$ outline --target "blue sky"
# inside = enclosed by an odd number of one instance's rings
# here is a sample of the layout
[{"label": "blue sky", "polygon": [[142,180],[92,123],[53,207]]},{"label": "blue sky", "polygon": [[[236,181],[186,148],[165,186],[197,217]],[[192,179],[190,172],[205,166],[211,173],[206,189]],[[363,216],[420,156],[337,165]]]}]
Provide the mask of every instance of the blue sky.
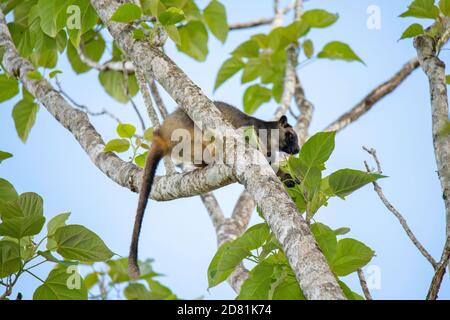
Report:
[{"label": "blue sky", "polygon": [[[427,80],[422,71],[418,69],[392,94],[376,105],[372,111],[337,135],[335,152],[327,164],[329,172],[345,167],[363,169],[363,161],[370,157],[361,149],[362,145],[376,148],[387,178],[380,182],[385,194],[405,217],[414,233],[437,260],[441,255],[445,228],[444,209],[432,145],[430,105]],[[99,234],[113,251],[125,256],[128,250],[137,196],[112,182],[93,165],[73,137],[43,108],[39,111],[36,123],[26,144],[21,143],[15,131],[11,111],[16,99],[0,105],[0,149],[14,154],[14,158],[0,164],[0,176],[12,182],[19,192],[33,191],[43,196],[46,219],[62,212],[72,211],[70,222],[84,225]],[[416,21],[396,17],[408,6],[409,1],[374,0],[340,1],[315,0],[306,2],[305,9],[324,8],[341,16],[332,28],[311,31],[311,36],[317,51],[329,41],[338,40],[349,43],[366,64],[325,61],[317,61],[300,69],[299,74],[308,97],[316,107],[311,132],[319,131],[344,112],[352,107],[374,87],[387,79],[415,54],[411,40],[397,41],[408,25]],[[189,299],[203,295],[207,299],[234,298],[234,293],[226,283],[207,291],[207,267],[216,250],[216,241],[213,228],[201,201],[197,197],[166,202],[150,202],[142,232],[140,256],[155,258],[154,268],[167,276],[160,280],[181,297]],[[348,236],[364,242],[377,252],[370,264],[378,267],[381,272],[381,289],[371,291],[375,299],[421,299],[425,297],[433,272],[432,268],[411,243],[395,218],[381,203],[370,185],[343,200],[334,199],[316,215],[317,220],[334,227],[348,226],[352,229]],[[224,46],[215,39],[210,39],[210,53],[206,62],[199,63],[176,51],[172,44],[167,45],[167,52],[187,74],[209,97],[242,106],[242,97],[246,86],[240,86],[239,77],[232,78],[213,94],[212,90],[217,71],[230,52],[252,34],[267,31],[267,26],[256,29],[231,32]],[[71,96],[95,109],[106,107],[125,122],[139,124],[130,106],[121,105],[108,96],[99,84],[94,71],[78,76],[73,73],[64,55],[60,59],[58,68],[65,71],[60,77],[64,88]],[[246,21],[272,15],[272,0],[248,0],[244,1],[224,1],[230,22]],[[224,211],[229,214],[243,187],[232,185],[217,191],[216,195]],[[108,118],[96,117],[91,121],[106,140],[115,137],[115,123]],[[371,30],[366,27],[367,7],[376,4],[381,10],[381,30]],[[27,298],[31,298],[33,289],[40,284],[33,278],[25,276],[17,287]],[[261,106],[255,115],[264,119],[270,119],[276,107],[274,102]],[[446,274],[439,298],[450,299],[450,280]],[[360,292],[356,277],[350,276],[346,281],[355,291]],[[175,107],[174,102],[165,94],[165,101],[172,111]],[[450,63],[448,50],[442,50],[441,59]],[[43,268],[37,273],[45,277],[49,269]],[[144,113],[141,97],[135,99]],[[208,1],[200,0],[198,5],[205,6]],[[260,218],[255,215],[251,222],[257,223]],[[432,21],[423,20],[426,26]]]}]

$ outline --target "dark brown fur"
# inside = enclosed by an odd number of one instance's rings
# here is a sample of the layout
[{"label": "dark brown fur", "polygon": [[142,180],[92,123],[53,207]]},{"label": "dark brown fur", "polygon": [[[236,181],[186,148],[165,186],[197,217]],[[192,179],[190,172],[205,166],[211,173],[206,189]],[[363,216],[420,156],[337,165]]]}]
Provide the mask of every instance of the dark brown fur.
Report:
[{"label": "dark brown fur", "polygon": [[[131,245],[129,257],[129,273],[132,278],[136,278],[139,276],[138,257],[138,241],[144,214],[150,193],[156,169],[161,159],[170,153],[178,141],[172,141],[172,133],[177,129],[181,129],[189,130],[192,137],[195,129],[194,123],[182,109],[177,109],[174,113],[170,114],[165,120],[159,129],[154,132],[153,137],[152,146],[148,154],[142,180]],[[244,113],[230,105],[222,102],[215,102],[216,107],[220,110],[224,118],[236,129],[243,127],[253,126],[258,133],[258,129],[280,129],[280,139],[279,149],[284,152],[291,154],[298,153],[299,149],[297,136],[292,128],[287,122],[285,115],[278,121],[264,121],[250,116]],[[271,150],[270,146],[267,146],[267,150]],[[268,152],[267,156],[271,157]]]}]

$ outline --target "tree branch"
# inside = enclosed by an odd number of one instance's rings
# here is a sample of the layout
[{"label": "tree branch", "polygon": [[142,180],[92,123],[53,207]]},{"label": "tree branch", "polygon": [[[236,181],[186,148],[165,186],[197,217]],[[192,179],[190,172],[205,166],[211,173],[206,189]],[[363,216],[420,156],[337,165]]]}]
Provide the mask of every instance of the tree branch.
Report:
[{"label": "tree branch", "polygon": [[364,273],[362,269],[358,269],[357,272],[361,287],[365,296],[366,300],[373,300],[373,299],[370,292],[365,278]]},{"label": "tree branch", "polygon": [[300,80],[296,74],[296,83],[294,95],[296,104],[300,111],[300,115],[296,124],[294,128],[298,135],[299,141],[300,146],[305,143],[310,133],[308,133],[314,111],[314,106],[310,101],[306,99],[303,87],[302,86]]},{"label": "tree branch", "polygon": [[445,71],[445,63],[437,57],[441,46],[447,41],[450,36],[450,17],[441,17],[440,22],[440,34],[434,39],[426,35],[419,36],[414,39],[414,43],[420,64],[429,81],[431,101],[432,129],[433,144],[437,167],[438,176],[440,180],[446,215],[446,240],[440,262],[439,262],[426,299],[436,299],[439,291],[442,280],[449,262],[450,250],[450,136],[441,134],[441,131],[448,121],[449,112],[448,98]]},{"label": "tree branch", "polygon": [[[20,80],[28,91],[46,107],[59,123],[71,132],[95,165],[112,180],[120,185],[129,189],[134,192],[139,192],[142,170],[130,163],[122,160],[114,154],[102,152],[105,145],[102,138],[89,121],[87,114],[74,108],[45,80],[36,80],[28,77],[27,73],[36,69],[29,61],[20,57],[13,43],[3,14],[0,9],[0,46],[5,49],[2,62],[7,72]],[[156,177],[152,191],[151,198],[158,201],[172,200],[178,198],[195,196],[219,188],[237,181],[232,170],[227,166],[218,164],[188,173],[183,173],[162,177]]]},{"label": "tree branch", "polygon": [[[305,221],[299,214],[294,204],[263,155],[253,150],[247,150],[239,161],[235,161],[231,167],[235,175],[251,194],[262,211],[271,229],[281,244],[300,285],[308,299],[346,299],[323,255],[320,251]],[[129,29],[123,24],[110,22],[110,18],[118,6],[118,2],[107,0],[92,0],[91,3],[119,46],[130,58],[134,62],[140,65],[146,74],[157,80],[200,129],[210,132],[219,129],[230,130],[230,138],[237,142],[237,147],[241,146],[245,149],[242,137],[233,130],[232,126],[223,120],[220,112],[215,106],[187,76],[162,52],[143,41],[135,41]],[[236,154],[227,147],[229,154]]]},{"label": "tree branch", "polygon": [[[275,19],[275,17],[272,17],[268,18],[263,18],[251,21],[234,23],[229,25],[229,31],[251,28],[260,26],[264,25],[268,25],[273,23]],[[294,7],[294,2],[291,2],[291,3],[281,10],[281,14],[284,15],[290,12]]]},{"label": "tree branch", "polygon": [[408,62],[391,78],[371,91],[368,95],[361,100],[357,105],[334,121],[325,128],[324,131],[339,131],[343,129],[353,122],[357,120],[366,113],[378,102],[390,93],[394,91],[419,65],[418,59],[414,58]]},{"label": "tree branch", "polygon": [[[391,204],[384,194],[379,184],[375,180],[373,183],[374,189],[377,194],[382,202],[385,206],[398,220],[400,224],[403,228],[409,238],[419,251],[430,263],[434,269],[436,269],[437,263],[431,255],[424,247],[416,237],[411,230],[402,214]],[[378,159],[375,149],[370,149],[363,147],[364,150],[370,154],[373,158],[377,165],[377,173],[381,174],[382,172],[381,165]],[[372,172],[366,161],[364,163],[367,171]]]}]

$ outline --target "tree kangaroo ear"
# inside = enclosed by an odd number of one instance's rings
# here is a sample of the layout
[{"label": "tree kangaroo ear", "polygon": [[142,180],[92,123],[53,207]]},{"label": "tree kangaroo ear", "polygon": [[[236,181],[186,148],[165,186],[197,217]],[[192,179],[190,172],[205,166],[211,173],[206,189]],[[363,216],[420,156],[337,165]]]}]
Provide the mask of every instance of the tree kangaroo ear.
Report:
[{"label": "tree kangaroo ear", "polygon": [[281,126],[283,127],[288,124],[288,121],[286,116],[284,115],[280,117],[279,121],[278,121]]}]

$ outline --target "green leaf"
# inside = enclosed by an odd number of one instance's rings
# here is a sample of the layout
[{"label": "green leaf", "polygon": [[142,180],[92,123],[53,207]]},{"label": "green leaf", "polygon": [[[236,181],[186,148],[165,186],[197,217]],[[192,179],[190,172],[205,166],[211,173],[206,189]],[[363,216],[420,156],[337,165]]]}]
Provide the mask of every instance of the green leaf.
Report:
[{"label": "green leaf", "polygon": [[[13,185],[8,181],[4,179],[0,178],[0,201],[12,201],[18,199],[18,194]],[[0,210],[0,215],[1,213],[1,208]],[[0,202],[1,206],[2,202]]]},{"label": "green leaf", "polygon": [[99,78],[100,82],[107,93],[112,97],[118,101],[122,103],[126,103],[129,101],[129,97],[135,96],[139,90],[135,75],[132,74],[128,75],[128,91],[129,95],[127,95],[125,79],[123,73],[120,71],[108,70],[106,71],[101,71],[99,74]]},{"label": "green leaf", "polygon": [[45,218],[41,216],[28,216],[24,217],[16,217],[3,220],[2,224],[0,224],[0,235],[13,237],[14,238],[19,239],[25,236],[29,236],[38,234],[42,229],[45,222]]},{"label": "green leaf", "polygon": [[55,70],[49,73],[49,78],[52,79],[58,75],[58,74],[62,74],[63,72],[60,70]]},{"label": "green leaf", "polygon": [[170,39],[172,39],[177,46],[181,45],[181,38],[179,30],[176,26],[172,25],[167,25],[169,26],[164,26],[164,28],[168,35]]},{"label": "green leaf", "polygon": [[257,41],[255,40],[247,40],[241,44],[231,53],[233,57],[240,58],[246,57],[247,58],[251,58],[258,57],[259,55],[259,45]]},{"label": "green leaf", "polygon": [[[128,270],[128,258],[119,258],[121,259],[107,261],[106,263],[109,267],[108,271],[108,275],[111,279],[114,284],[126,282],[130,281]],[[145,279],[159,275],[154,272],[151,266],[151,260],[148,260],[144,262],[139,261],[139,266],[141,273],[140,279]]]},{"label": "green leaf", "polygon": [[321,223],[317,222],[311,225],[311,230],[321,250],[329,262],[331,261],[335,254],[337,249],[337,240],[335,232],[327,226]]},{"label": "green leaf", "polygon": [[435,0],[415,0],[408,6],[408,10],[400,15],[400,17],[409,17],[424,18],[435,19],[438,17],[439,13],[439,9],[434,4]]},{"label": "green leaf", "polygon": [[39,80],[43,79],[43,77],[41,73],[37,70],[32,70],[34,71],[28,71],[26,75],[29,78],[35,80]]},{"label": "green leaf", "polygon": [[66,225],[66,222],[69,217],[71,213],[67,212],[68,213],[63,213],[56,216],[51,219],[47,224],[47,238],[48,236],[46,248],[49,250],[51,250],[55,249],[57,245],[55,240],[52,239],[53,236],[58,228]]},{"label": "green leaf", "polygon": [[5,74],[0,74],[0,102],[2,102],[10,99],[17,95],[19,92],[18,82],[15,78],[11,77],[9,77]]},{"label": "green leaf", "polygon": [[339,280],[338,279],[338,283],[343,291],[344,294],[348,300],[365,300],[363,297],[358,294],[354,292],[343,282]]},{"label": "green leaf", "polygon": [[335,235],[344,235],[348,233],[349,231],[350,233],[350,228],[346,227],[342,227],[334,230]]},{"label": "green leaf", "polygon": [[[78,11],[74,10],[69,10],[68,7],[67,16],[67,29],[71,43],[75,47],[79,46],[82,35],[91,30],[96,25],[99,18],[98,17],[95,10],[91,5],[89,0],[74,0],[72,9],[76,6],[79,10],[79,17],[78,15]],[[81,26],[77,25],[79,22]]]},{"label": "green leaf", "polygon": [[156,298],[156,299],[160,300],[164,299],[165,300],[173,300],[177,299],[176,295],[167,287],[163,285],[159,282],[150,278],[146,279],[146,280],[149,285],[151,292]]},{"label": "green leaf", "polygon": [[344,43],[338,41],[334,41],[327,44],[318,55],[319,58],[324,58],[332,60],[356,61],[358,61],[365,64],[363,60],[358,56],[354,52],[350,47],[350,46]]},{"label": "green leaf", "polygon": [[303,50],[307,58],[311,58],[314,54],[314,47],[313,42],[309,39],[308,39],[303,42]]},{"label": "green leaf", "polygon": [[266,223],[261,223],[255,225],[251,227],[240,237],[234,241],[234,245],[241,247],[250,251],[261,247],[268,238],[270,233],[270,229]]},{"label": "green leaf", "polygon": [[33,295],[33,300],[88,300],[88,292],[85,286],[82,278],[75,269],[68,269],[60,267],[52,270],[43,284],[36,289]]},{"label": "green leaf", "polygon": [[364,186],[369,183],[373,182],[381,178],[384,178],[385,176],[379,174],[373,173],[369,173],[362,171],[350,169],[342,169],[335,172],[329,176],[329,185],[333,194],[343,198],[347,196],[356,190]]},{"label": "green leaf", "polygon": [[61,53],[65,50],[67,43],[67,35],[65,31],[66,30],[62,30],[60,31],[59,31],[56,37],[56,44],[57,50]]},{"label": "green leaf", "polygon": [[39,0],[37,6],[40,19],[40,25],[43,32],[47,35],[52,38],[56,37],[57,33],[65,27],[67,17],[66,12],[67,7],[70,2],[69,0]]},{"label": "green leaf", "polygon": [[184,20],[185,16],[183,10],[180,9],[175,7],[170,7],[165,11],[158,16],[158,20],[162,23],[161,24],[165,26],[170,25],[174,25]]},{"label": "green leaf", "polygon": [[273,280],[272,279],[272,275],[274,271],[274,264],[273,264],[265,260],[261,262],[250,271],[248,277],[241,287],[237,300],[267,300],[269,297],[269,292],[271,288]]},{"label": "green leaf", "polygon": [[37,234],[40,232],[45,222],[45,218],[43,216],[43,201],[41,197],[34,193],[23,193],[16,199],[8,203],[4,203],[0,210],[2,214],[2,224],[0,224],[0,235],[8,236],[19,239],[25,236],[29,236]]},{"label": "green leaf", "polygon": [[38,67],[50,68],[51,69],[56,67],[58,57],[57,42],[55,38],[53,38],[42,32],[41,32],[36,35],[36,41],[34,45],[34,49],[32,55],[31,53],[30,59],[33,64]]},{"label": "green leaf", "polygon": [[119,124],[116,129],[118,134],[121,138],[132,138],[134,135],[136,131],[136,127],[130,124]]},{"label": "green leaf", "polygon": [[209,288],[213,287],[219,284],[227,279],[229,275],[233,272],[236,266],[245,258],[251,253],[246,249],[239,246],[234,245],[234,242],[230,242],[224,244],[219,248],[211,262],[208,268],[208,278]]},{"label": "green leaf", "polygon": [[66,225],[58,228],[53,237],[57,244],[57,252],[62,256],[67,259],[91,262],[105,261],[109,259],[113,256],[113,253],[96,234],[83,226],[79,225]]},{"label": "green leaf", "polygon": [[84,284],[87,290],[90,290],[94,285],[98,283],[99,279],[99,273],[97,272],[92,272],[85,276],[84,280]]},{"label": "green leaf", "polygon": [[[89,32],[83,36],[81,41],[84,43],[82,47],[83,53],[89,58],[93,61],[98,62],[101,58],[105,50],[105,42],[102,36],[98,33]],[[92,68],[82,62],[76,49],[70,42],[67,47],[67,56],[73,70],[78,74],[80,74],[88,71]]]},{"label": "green leaf", "polygon": [[316,28],[324,28],[329,26],[333,24],[337,21],[339,15],[330,13],[325,10],[319,9],[313,9],[315,10],[311,10],[304,12],[304,13],[301,18],[301,19],[309,24],[309,26]]},{"label": "green leaf", "polygon": [[288,274],[283,277],[283,278],[274,289],[272,296],[272,300],[306,300],[306,299],[294,275]]},{"label": "green leaf", "polygon": [[152,141],[153,137],[153,133],[154,129],[153,128],[149,128],[145,130],[143,136],[145,140],[149,142]]},{"label": "green leaf", "polygon": [[140,167],[140,168],[144,168],[145,166],[146,161],[148,154],[148,152],[144,152],[144,153],[137,156],[136,157],[134,160],[136,165]]},{"label": "green leaf", "polygon": [[26,192],[28,193],[23,193],[19,196],[18,203],[22,210],[23,216],[43,216],[43,200],[38,194],[31,192]]},{"label": "green leaf", "polygon": [[266,102],[269,102],[272,96],[272,93],[270,89],[261,86],[256,84],[247,88],[244,94],[244,111],[248,114],[253,114],[257,110],[259,106]]},{"label": "green leaf", "polygon": [[32,128],[35,122],[36,116],[39,109],[38,105],[28,100],[21,100],[14,106],[12,114],[17,132],[21,140],[25,143]]},{"label": "green leaf", "polygon": [[446,75],[446,84],[449,85],[450,85],[450,75]]},{"label": "green leaf", "polygon": [[415,23],[411,25],[403,32],[403,33],[400,39],[400,40],[410,38],[412,38],[422,34],[425,32],[422,26],[423,25],[417,24],[419,23]]},{"label": "green leaf", "polygon": [[450,17],[450,0],[440,0],[439,3],[439,7],[441,11],[445,16]]},{"label": "green leaf", "polygon": [[321,132],[317,133],[308,139],[304,145],[303,145],[299,154],[299,159],[303,161],[308,167],[324,165],[323,164],[327,161],[331,155],[334,149],[335,145],[335,134],[337,134],[334,131],[330,132]]},{"label": "green leaf", "polygon": [[245,66],[241,59],[235,57],[231,57],[223,63],[217,75],[217,77],[215,83],[214,90],[215,90]]},{"label": "green leaf", "polygon": [[46,250],[48,251],[38,251],[37,253],[38,255],[43,257],[44,258],[48,261],[53,262],[64,267],[76,266],[80,263],[76,261],[69,261],[61,260],[55,257],[51,252],[52,251]]},{"label": "green leaf", "polygon": [[124,294],[127,300],[154,300],[158,299],[146,288],[146,286],[140,283],[130,283],[124,290]]},{"label": "green leaf", "polygon": [[125,152],[130,148],[130,144],[129,140],[125,139],[114,139],[112,140],[111,140],[105,145],[104,152]]},{"label": "green leaf", "polygon": [[207,24],[209,28],[215,37],[223,43],[225,42],[229,30],[225,8],[223,4],[216,0],[212,0],[204,10],[203,14]]},{"label": "green leaf", "polygon": [[0,243],[0,279],[4,278],[20,270],[21,264],[20,249],[18,244],[14,242],[10,241],[2,240]]},{"label": "green leaf", "polygon": [[13,157],[13,155],[12,154],[8,152],[0,151],[0,163],[3,163],[1,162],[9,158]]},{"label": "green leaf", "polygon": [[124,23],[129,23],[133,21],[138,20],[142,15],[142,11],[140,7],[132,3],[127,3],[123,4],[119,7],[117,9],[110,19],[112,21]]},{"label": "green leaf", "polygon": [[186,24],[178,28],[181,41],[177,48],[191,57],[199,61],[204,61],[208,53],[208,35],[207,31],[205,27],[202,22],[196,21],[191,21]]},{"label": "green leaf", "polygon": [[[312,166],[306,170],[301,185],[306,191],[305,199],[306,199],[311,202],[320,188],[322,175],[321,177],[321,171],[318,167]],[[312,215],[312,212],[308,211],[308,214]]]},{"label": "green leaf", "polygon": [[330,263],[331,268],[334,273],[339,276],[345,276],[356,271],[364,266],[371,260],[374,255],[374,251],[365,245],[361,242],[354,239],[349,238],[345,238],[338,241],[336,252]]},{"label": "green leaf", "polygon": [[267,65],[264,65],[263,61],[261,59],[257,58],[250,58],[247,63],[246,63],[242,74],[241,81],[242,85],[244,83],[250,82],[258,78],[267,67]]}]

